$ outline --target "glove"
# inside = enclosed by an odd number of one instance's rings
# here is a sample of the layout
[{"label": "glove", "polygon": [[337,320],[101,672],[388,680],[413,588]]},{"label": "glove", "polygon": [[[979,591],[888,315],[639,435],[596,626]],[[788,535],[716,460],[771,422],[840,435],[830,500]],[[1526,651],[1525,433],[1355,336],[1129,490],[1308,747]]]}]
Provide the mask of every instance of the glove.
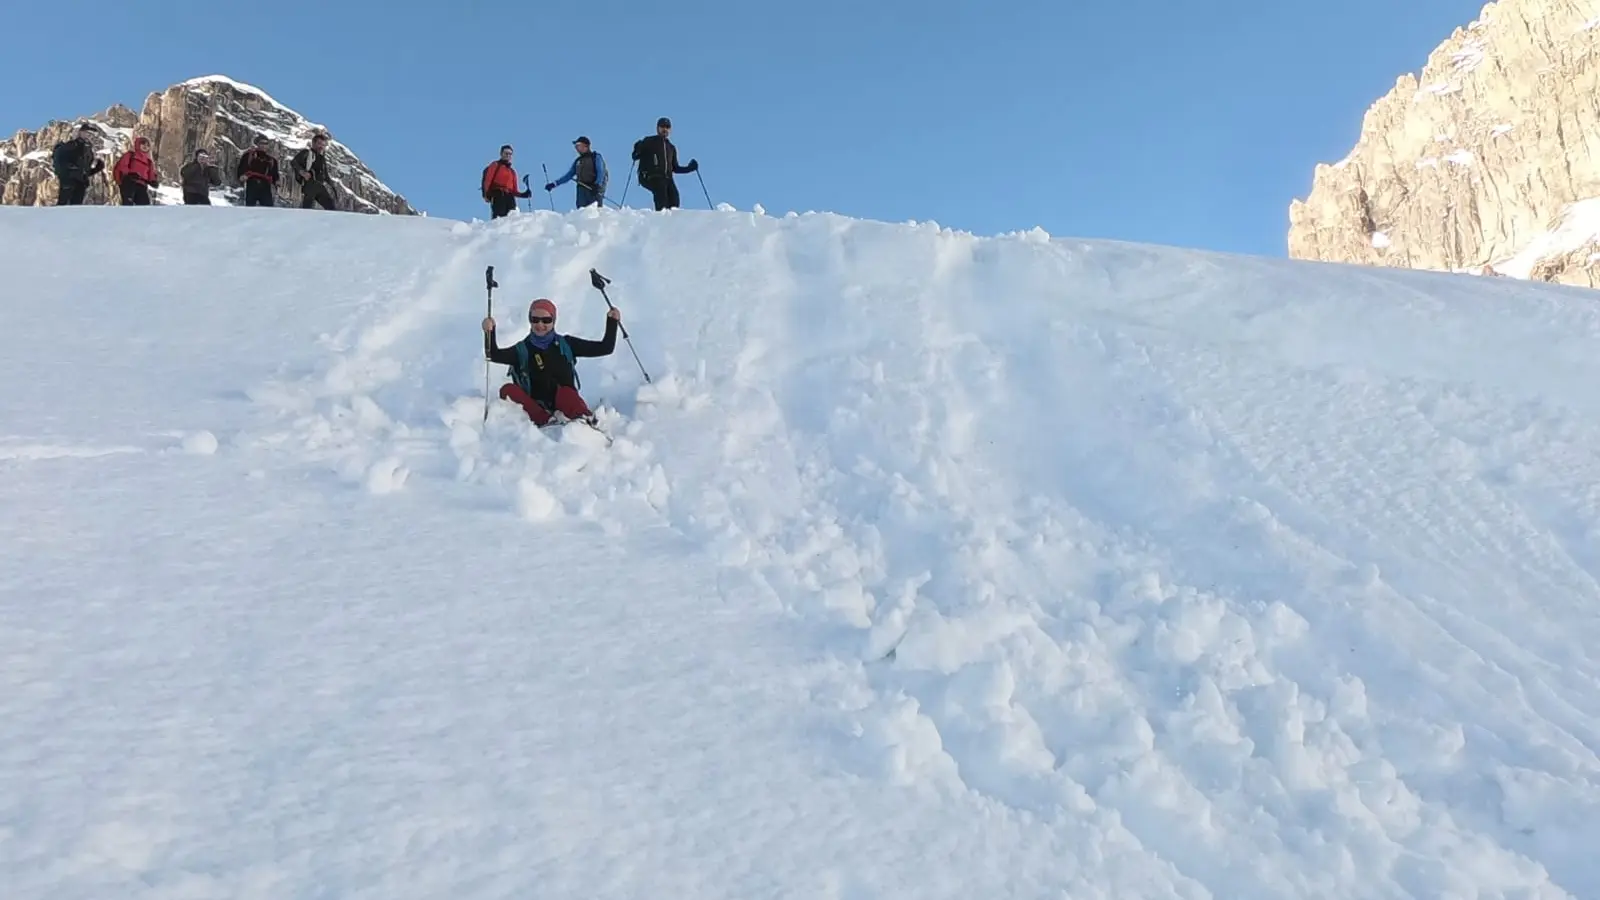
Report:
[{"label": "glove", "polygon": [[547,182],[544,186],[544,188],[547,192],[552,191],[556,185],[552,182]]},{"label": "glove", "polygon": [[697,159],[691,159],[687,167],[689,172],[693,172],[697,171],[698,167]]}]

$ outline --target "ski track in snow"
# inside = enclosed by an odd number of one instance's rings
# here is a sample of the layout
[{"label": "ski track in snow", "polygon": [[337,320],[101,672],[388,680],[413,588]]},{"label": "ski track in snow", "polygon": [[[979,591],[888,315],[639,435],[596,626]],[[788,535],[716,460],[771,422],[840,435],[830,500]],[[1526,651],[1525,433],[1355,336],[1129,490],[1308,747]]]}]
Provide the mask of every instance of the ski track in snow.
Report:
[{"label": "ski track in snow", "polygon": [[[593,212],[457,227],[384,294],[338,293],[344,325],[322,336],[320,364],[287,366],[246,389],[261,416],[223,438],[222,449],[371,496],[374,515],[408,494],[504,518],[508,546],[611,544],[681,558],[683,591],[714,583],[716,597],[682,598],[671,608],[778,610],[801,661],[811,737],[831,776],[949,806],[1016,847],[992,852],[1041,895],[1086,897],[1584,897],[1600,893],[1600,672],[1590,650],[1600,642],[1600,411],[1564,376],[1595,374],[1581,351],[1600,328],[1595,313],[1569,306],[1526,313],[1545,329],[1442,323],[1424,281],[1327,269],[1326,294],[1303,268],[1119,245],[972,236],[822,217],[671,214],[699,243]],[[590,265],[601,269],[656,383],[644,387],[627,346],[579,368],[612,445],[582,426],[542,433],[498,399],[483,422],[482,274],[495,264],[501,344],[517,340],[529,298],[552,296],[567,332],[598,337],[605,307],[586,281]],[[218,450],[218,439],[196,426],[121,445],[24,436],[0,439],[0,470]],[[773,896],[904,897],[886,873],[840,868],[811,886],[768,884]],[[138,817],[104,822],[86,851],[147,865],[162,826]],[[1455,346],[1514,353],[1559,332],[1571,336],[1528,373],[1449,356]],[[974,874],[949,897],[996,889],[1006,873]],[[514,649],[461,647],[464,667]],[[518,853],[562,853],[555,847],[498,836]],[[469,823],[471,792],[438,813]],[[689,641],[697,622],[661,623],[660,630]],[[304,736],[287,735],[287,752],[321,752]],[[749,856],[782,854],[752,834]],[[418,674],[373,654],[401,682]],[[313,629],[337,634],[342,609]],[[328,727],[359,728],[328,707]],[[664,837],[659,854],[693,852]],[[562,616],[606,615],[569,603]],[[489,897],[512,883],[475,883]]]}]

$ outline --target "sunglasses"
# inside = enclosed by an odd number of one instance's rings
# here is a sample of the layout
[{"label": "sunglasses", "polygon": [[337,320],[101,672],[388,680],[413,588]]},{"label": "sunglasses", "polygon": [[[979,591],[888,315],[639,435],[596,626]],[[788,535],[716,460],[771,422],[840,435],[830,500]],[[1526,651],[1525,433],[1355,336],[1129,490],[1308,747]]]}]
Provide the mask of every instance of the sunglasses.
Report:
[{"label": "sunglasses", "polygon": [[556,318],[547,316],[541,317],[530,316],[529,319],[530,323],[537,324],[553,324]]}]

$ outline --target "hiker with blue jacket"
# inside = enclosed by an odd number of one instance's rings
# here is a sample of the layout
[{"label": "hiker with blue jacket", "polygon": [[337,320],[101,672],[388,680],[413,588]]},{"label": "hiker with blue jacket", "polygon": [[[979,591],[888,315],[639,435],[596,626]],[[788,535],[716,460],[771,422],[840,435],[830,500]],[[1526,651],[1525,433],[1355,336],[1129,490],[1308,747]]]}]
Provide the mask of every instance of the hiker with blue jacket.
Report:
[{"label": "hiker with blue jacket", "polygon": [[544,185],[547,192],[569,181],[576,181],[576,207],[581,208],[592,204],[603,207],[605,188],[608,178],[606,167],[602,155],[592,150],[589,137],[581,136],[573,142],[577,156],[568,171],[559,178]]},{"label": "hiker with blue jacket", "polygon": [[540,297],[531,304],[528,313],[531,330],[527,337],[510,347],[497,347],[495,319],[491,316],[484,319],[482,325],[485,336],[485,354],[490,362],[509,366],[512,380],[500,389],[499,398],[518,403],[537,426],[550,424],[555,413],[559,413],[569,421],[582,420],[592,425],[597,421],[580,394],[575,362],[578,357],[603,357],[613,353],[621,315],[615,307],[608,310],[604,339],[594,341],[561,334],[555,330],[557,311],[552,301]]}]

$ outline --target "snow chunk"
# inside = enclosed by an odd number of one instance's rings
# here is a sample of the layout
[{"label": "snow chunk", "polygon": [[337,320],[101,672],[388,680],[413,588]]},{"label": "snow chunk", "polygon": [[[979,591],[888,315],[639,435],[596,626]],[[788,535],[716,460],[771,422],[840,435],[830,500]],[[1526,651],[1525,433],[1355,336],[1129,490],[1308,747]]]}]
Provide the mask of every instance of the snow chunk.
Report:
[{"label": "snow chunk", "polygon": [[366,489],[374,495],[385,495],[399,490],[407,481],[410,472],[395,456],[387,456],[373,463],[367,470],[364,481]]},{"label": "snow chunk", "polygon": [[182,446],[186,453],[197,455],[210,455],[216,453],[219,445],[216,436],[209,431],[202,430],[185,436]]},{"label": "snow chunk", "polygon": [[523,519],[534,522],[548,521],[559,516],[561,509],[560,501],[535,476],[525,476],[517,483],[516,501],[517,511]]},{"label": "snow chunk", "polygon": [[1464,149],[1457,149],[1446,156],[1445,160],[1459,165],[1468,166],[1472,165],[1475,161],[1474,155],[1470,152]]},{"label": "snow chunk", "polygon": [[1377,249],[1385,249],[1392,245],[1387,233],[1380,231],[1376,231],[1371,236],[1371,246]]},{"label": "snow chunk", "polygon": [[1496,137],[1501,136],[1510,132],[1514,129],[1513,125],[1506,123],[1496,124],[1491,130],[1490,135]]}]

